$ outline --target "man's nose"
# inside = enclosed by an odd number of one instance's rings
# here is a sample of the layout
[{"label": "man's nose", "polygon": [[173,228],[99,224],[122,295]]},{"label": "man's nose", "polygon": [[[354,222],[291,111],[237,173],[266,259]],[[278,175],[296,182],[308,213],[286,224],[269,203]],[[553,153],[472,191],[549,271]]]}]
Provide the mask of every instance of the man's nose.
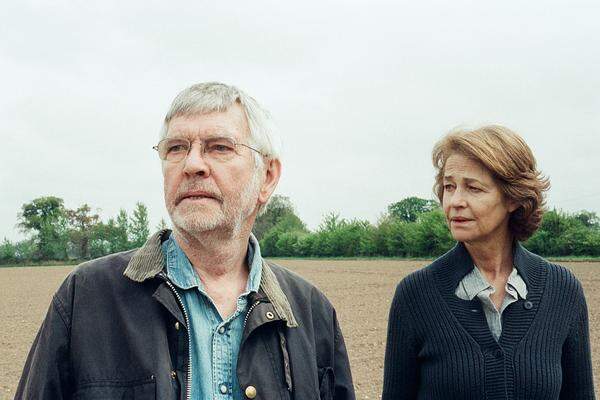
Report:
[{"label": "man's nose", "polygon": [[183,159],[184,165],[183,172],[189,175],[198,175],[204,177],[208,177],[210,174],[210,165],[206,161],[201,143],[196,142],[192,144],[190,150],[184,160]]}]

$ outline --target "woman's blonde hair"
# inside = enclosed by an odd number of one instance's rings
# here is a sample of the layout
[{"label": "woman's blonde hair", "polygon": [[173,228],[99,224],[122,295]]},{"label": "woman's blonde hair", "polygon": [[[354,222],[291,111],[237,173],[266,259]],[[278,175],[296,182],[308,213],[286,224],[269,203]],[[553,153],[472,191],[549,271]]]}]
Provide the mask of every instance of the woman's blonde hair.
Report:
[{"label": "woman's blonde hair", "polygon": [[435,144],[432,153],[432,160],[437,172],[433,189],[441,203],[444,191],[443,182],[445,164],[449,156],[453,154],[460,154],[481,163],[494,177],[506,199],[518,205],[517,209],[511,213],[509,220],[509,229],[516,240],[523,241],[530,237],[540,226],[545,208],[544,192],[548,190],[550,186],[549,180],[537,170],[536,161],[529,147],[519,135],[505,127],[497,125],[489,125],[474,130],[458,129],[452,131]]}]

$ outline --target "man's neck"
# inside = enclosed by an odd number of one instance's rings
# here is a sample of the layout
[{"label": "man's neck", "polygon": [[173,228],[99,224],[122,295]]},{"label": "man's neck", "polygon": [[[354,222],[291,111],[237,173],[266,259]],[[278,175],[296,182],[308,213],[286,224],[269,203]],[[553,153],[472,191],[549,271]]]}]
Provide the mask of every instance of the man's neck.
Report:
[{"label": "man's neck", "polygon": [[201,279],[204,281],[205,276],[210,280],[222,277],[236,278],[244,270],[247,277],[248,267],[246,260],[250,231],[242,231],[237,235],[230,235],[212,231],[204,233],[200,236],[196,235],[192,236],[186,232],[179,230],[173,230],[173,234],[176,241],[188,258]]},{"label": "man's neck", "polygon": [[188,258],[202,283],[207,294],[211,298],[223,319],[235,312],[238,297],[245,291],[249,275],[249,266],[246,261],[250,229],[240,231],[237,236],[214,232],[204,233],[200,236],[192,236],[178,230],[173,231],[174,238]]}]

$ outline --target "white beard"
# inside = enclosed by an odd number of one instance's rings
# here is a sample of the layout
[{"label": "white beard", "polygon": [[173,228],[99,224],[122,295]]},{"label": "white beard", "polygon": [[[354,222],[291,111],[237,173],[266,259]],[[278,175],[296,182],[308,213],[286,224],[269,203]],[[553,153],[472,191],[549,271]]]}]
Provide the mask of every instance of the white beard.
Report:
[{"label": "white beard", "polygon": [[236,199],[223,199],[223,202],[207,205],[207,207],[201,206],[189,207],[185,210],[180,207],[176,207],[169,213],[173,228],[181,230],[194,237],[209,231],[223,231],[228,233],[233,237],[238,236],[245,222],[257,208],[257,201],[260,188],[261,167],[255,166],[255,170],[250,181]]}]

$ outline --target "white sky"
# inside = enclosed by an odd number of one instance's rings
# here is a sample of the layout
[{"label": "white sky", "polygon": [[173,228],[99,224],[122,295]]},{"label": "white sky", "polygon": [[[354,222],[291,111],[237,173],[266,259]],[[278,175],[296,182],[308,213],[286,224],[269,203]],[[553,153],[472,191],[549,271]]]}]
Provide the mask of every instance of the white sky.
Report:
[{"label": "white sky", "polygon": [[284,172],[277,192],[291,197],[301,218],[314,229],[327,211],[339,211],[343,217],[376,220],[388,204],[411,195],[430,198],[433,179],[430,152],[434,142],[452,127],[493,122],[504,124],[522,134],[535,153],[540,167],[551,179],[548,204],[570,211],[585,209],[600,212],[600,4],[596,1],[362,1],[151,2],[147,1],[110,2],[36,1],[7,2],[0,17],[0,107],[2,150],[0,161],[0,238],[22,239],[15,226],[21,205],[39,196],[52,195],[64,198],[67,208],[89,203],[105,220],[123,208],[130,211],[139,200],[149,207],[153,228],[161,217],[165,217],[159,161],[153,149],[163,116],[176,93],[195,82],[215,80],[240,86],[271,111],[279,127],[284,148]]}]

